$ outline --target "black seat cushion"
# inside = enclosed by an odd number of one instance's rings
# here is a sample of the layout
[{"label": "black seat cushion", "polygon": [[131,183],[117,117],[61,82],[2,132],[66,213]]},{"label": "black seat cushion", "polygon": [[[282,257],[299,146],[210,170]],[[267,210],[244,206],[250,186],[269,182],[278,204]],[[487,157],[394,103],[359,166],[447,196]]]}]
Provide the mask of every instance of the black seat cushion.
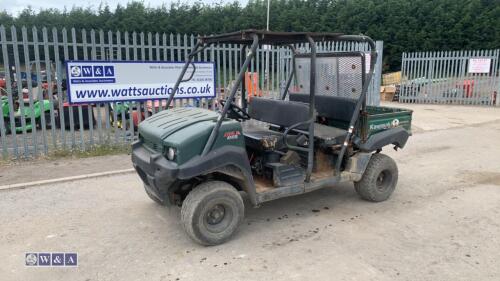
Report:
[{"label": "black seat cushion", "polygon": [[[289,127],[298,123],[309,120],[309,106],[301,102],[287,101],[264,98],[253,97],[249,103],[248,114],[254,119],[273,124],[284,127]],[[298,127],[301,129],[307,129],[307,125]]]},{"label": "black seat cushion", "polygon": [[[349,98],[332,96],[322,95],[315,95],[315,108],[319,116],[342,121],[349,122],[354,112],[356,106],[357,100]],[[309,103],[309,94],[297,93],[291,93],[289,96],[290,101],[306,103]]]},{"label": "black seat cushion", "polygon": [[[343,143],[347,134],[347,130],[342,129],[330,126],[317,123],[314,123],[314,133],[315,139],[320,140],[322,144],[332,145],[339,144]],[[299,133],[307,134],[307,131],[299,130],[294,130]]]}]

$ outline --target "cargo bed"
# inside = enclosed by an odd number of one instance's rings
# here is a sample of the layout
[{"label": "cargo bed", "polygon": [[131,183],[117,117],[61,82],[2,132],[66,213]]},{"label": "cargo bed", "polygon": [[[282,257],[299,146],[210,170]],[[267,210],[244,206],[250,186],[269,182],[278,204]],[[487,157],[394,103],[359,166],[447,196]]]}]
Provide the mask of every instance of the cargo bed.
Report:
[{"label": "cargo bed", "polygon": [[411,136],[411,129],[412,111],[407,109],[389,107],[375,106],[367,106],[365,113],[361,115],[360,121],[358,125],[358,135],[364,142],[371,136],[386,130],[397,127],[403,127]]}]

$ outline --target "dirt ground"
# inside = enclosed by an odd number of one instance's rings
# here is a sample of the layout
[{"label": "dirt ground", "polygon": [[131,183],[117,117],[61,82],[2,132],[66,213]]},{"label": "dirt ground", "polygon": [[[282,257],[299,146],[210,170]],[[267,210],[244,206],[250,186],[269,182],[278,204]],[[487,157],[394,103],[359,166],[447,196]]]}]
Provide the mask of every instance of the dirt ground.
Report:
[{"label": "dirt ground", "polygon": [[[396,159],[400,173],[398,186],[391,199],[382,203],[365,202],[358,198],[350,183],[268,203],[256,209],[247,204],[245,221],[235,237],[224,245],[204,248],[191,241],[184,233],[179,221],[180,209],[159,207],[145,195],[138,176],[129,174],[21,189],[0,191],[0,280],[281,280],[500,280],[500,110],[489,108],[419,105],[410,105],[414,111],[415,133],[405,148],[397,152],[390,149],[383,151]],[[25,252],[43,252],[78,252],[78,268],[25,268]],[[103,158],[94,164],[104,170],[112,165]],[[130,161],[127,155],[115,157],[112,161]]]}]

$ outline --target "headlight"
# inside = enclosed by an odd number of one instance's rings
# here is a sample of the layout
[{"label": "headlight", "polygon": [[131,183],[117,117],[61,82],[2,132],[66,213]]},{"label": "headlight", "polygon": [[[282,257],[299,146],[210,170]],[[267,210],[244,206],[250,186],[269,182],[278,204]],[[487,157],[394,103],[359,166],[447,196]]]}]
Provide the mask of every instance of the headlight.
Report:
[{"label": "headlight", "polygon": [[169,149],[168,147],[167,155],[167,159],[171,161],[175,158],[175,154],[176,152],[174,148],[170,147]]}]

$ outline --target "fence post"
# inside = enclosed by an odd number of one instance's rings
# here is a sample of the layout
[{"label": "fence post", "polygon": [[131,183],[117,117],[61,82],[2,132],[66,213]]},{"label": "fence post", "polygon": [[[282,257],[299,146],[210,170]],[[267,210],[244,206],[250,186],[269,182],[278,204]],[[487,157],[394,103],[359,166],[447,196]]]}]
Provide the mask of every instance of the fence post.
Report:
[{"label": "fence post", "polygon": [[496,97],[495,95],[496,101],[496,106],[500,106],[500,79],[499,75],[500,69],[500,49],[497,49],[494,56],[494,61],[495,63],[493,64],[494,70],[493,74],[492,74],[495,80],[494,84],[495,84],[496,84],[496,88],[495,85],[494,85],[494,89],[496,92]]},{"label": "fence post", "polygon": [[[0,25],[0,42],[2,46],[2,53],[5,70],[5,75],[6,87],[10,85],[11,81],[10,80],[10,71],[8,62],[7,41],[5,29],[4,25]],[[8,158],[9,154],[8,149],[6,138],[6,133],[7,135],[6,129],[7,125],[4,121],[4,111],[2,106],[0,106],[0,116],[1,114],[0,123],[0,135],[2,143],[2,152],[3,158]],[[13,112],[11,111],[12,107],[11,108],[12,100],[7,91],[8,104],[7,107],[9,110],[9,116],[11,125],[13,120],[12,121]],[[17,149],[17,144],[15,144],[15,149]],[[17,152],[14,153],[17,155]]]},{"label": "fence post", "polygon": [[62,148],[65,149],[66,147],[65,122],[63,102],[64,98],[62,86],[63,75],[62,74],[62,69],[61,64],[59,52],[60,43],[58,37],[58,30],[55,28],[53,28],[52,31],[54,46],[54,58],[56,69],[56,82],[58,97],[59,119]]},{"label": "fence post", "polygon": [[[43,43],[44,47],[45,71],[46,76],[47,80],[47,85],[46,94],[48,95],[49,103],[49,117],[52,141],[53,148],[57,148],[57,139],[55,127],[55,114],[53,94],[53,78],[51,74],[52,70],[52,66],[50,58],[49,42],[47,28],[44,27],[42,30]],[[48,121],[45,117],[45,124],[42,124],[42,126],[46,126]],[[46,114],[41,114],[44,115]]]},{"label": "fence post", "polygon": [[[21,119],[22,133],[22,141],[24,150],[23,153],[25,158],[27,158],[29,154],[28,146],[27,141],[27,128],[26,117],[24,113],[25,112],[24,97],[22,82],[21,71],[21,67],[19,57],[19,52],[18,47],[19,49],[17,38],[17,30],[13,25],[11,28],[11,40],[13,49],[13,53],[15,70],[15,76],[17,92],[17,97],[19,108],[19,113],[21,113],[19,117]],[[31,126],[36,126],[36,124],[32,123]],[[16,128],[13,129],[16,130]]]}]

